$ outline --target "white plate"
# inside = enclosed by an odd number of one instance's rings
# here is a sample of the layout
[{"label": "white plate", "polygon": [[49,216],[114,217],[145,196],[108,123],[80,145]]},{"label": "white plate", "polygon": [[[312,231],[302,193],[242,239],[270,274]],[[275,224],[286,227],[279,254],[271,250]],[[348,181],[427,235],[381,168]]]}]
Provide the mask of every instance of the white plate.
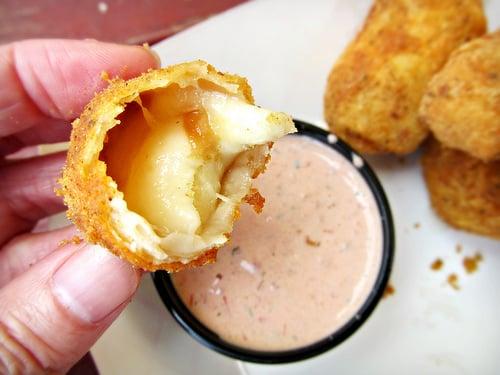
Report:
[{"label": "white plate", "polygon": [[[412,155],[404,163],[389,157],[370,159],[388,194],[396,222],[397,246],[392,281],[396,289],[395,295],[382,301],[371,317],[357,333],[340,346],[314,359],[289,365],[269,366],[242,363],[224,357],[205,348],[193,340],[173,321],[159,299],[149,277],[145,279],[135,299],[118,320],[95,345],[92,352],[102,374],[234,374],[239,372],[250,374],[317,374],[324,373],[347,374],[497,374],[500,367],[500,242],[454,230],[442,223],[432,212],[422,178],[417,155]],[[164,65],[198,58],[205,59],[220,69],[247,76],[253,88],[258,104],[318,123],[322,118],[322,98],[327,75],[334,61],[360,26],[371,1],[326,0],[304,1],[282,0],[263,0],[245,4],[193,27],[155,46],[162,59]],[[480,249],[485,259],[477,273],[466,276],[461,262],[465,254],[472,254]],[[489,0],[486,5],[491,30],[500,24],[500,1]],[[461,287],[459,291],[452,290],[444,281],[450,272],[459,274]],[[430,265],[437,256],[445,261],[444,270],[436,272],[430,270]],[[459,242],[464,250],[461,256],[454,251]]]}]

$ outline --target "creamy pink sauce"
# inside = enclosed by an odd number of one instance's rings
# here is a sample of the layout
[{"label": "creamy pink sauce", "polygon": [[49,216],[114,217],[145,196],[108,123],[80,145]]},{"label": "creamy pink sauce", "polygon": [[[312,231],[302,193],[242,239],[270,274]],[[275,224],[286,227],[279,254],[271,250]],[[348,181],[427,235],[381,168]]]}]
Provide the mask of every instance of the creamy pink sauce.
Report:
[{"label": "creamy pink sauce", "polygon": [[271,161],[266,172],[257,179],[255,185],[266,199],[264,210],[260,215],[254,213],[248,206],[242,207],[241,218],[235,225],[230,245],[220,250],[215,264],[181,272],[172,276],[176,289],[184,302],[196,318],[226,341],[242,347],[265,351],[286,350],[305,346],[332,334],[356,314],[372,289],[380,267],[382,251],[382,229],[378,208],[370,190],[355,168],[334,150],[305,136],[287,136],[274,145]]}]

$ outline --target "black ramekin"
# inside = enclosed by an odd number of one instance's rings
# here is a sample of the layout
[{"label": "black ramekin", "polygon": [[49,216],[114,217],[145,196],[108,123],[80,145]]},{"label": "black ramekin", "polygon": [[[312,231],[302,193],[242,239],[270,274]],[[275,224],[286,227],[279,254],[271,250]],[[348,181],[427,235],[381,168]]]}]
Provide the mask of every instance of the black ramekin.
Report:
[{"label": "black ramekin", "polygon": [[154,283],[160,296],[166,307],[175,319],[189,335],[205,346],[227,356],[237,359],[251,362],[273,364],[293,362],[309,358],[322,353],[338,345],[354,333],[368,318],[380,300],[386,287],[391,270],[394,250],[394,228],[390,208],[382,186],[366,161],[361,158],[346,144],[325,130],[299,120],[295,120],[298,135],[305,135],[315,139],[331,147],[341,154],[350,162],[354,164],[372,192],[375,199],[381,216],[383,235],[383,251],[379,273],[372,289],[366,300],[355,315],[339,329],[323,339],[313,344],[292,350],[280,351],[260,351],[243,348],[226,342],[196,319],[178,296],[168,273],[163,271],[156,272],[152,275]]}]

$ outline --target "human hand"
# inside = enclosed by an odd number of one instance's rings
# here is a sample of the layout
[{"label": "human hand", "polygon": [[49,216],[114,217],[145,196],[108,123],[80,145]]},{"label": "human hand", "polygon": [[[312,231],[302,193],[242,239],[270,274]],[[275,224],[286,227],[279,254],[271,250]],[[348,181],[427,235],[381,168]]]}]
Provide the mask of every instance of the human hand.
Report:
[{"label": "human hand", "polygon": [[109,75],[130,78],[159,65],[154,56],[141,47],[121,46],[93,41],[31,40],[0,47],[0,373],[64,373],[81,358],[129,302],[137,287],[140,277],[139,271],[99,247],[82,244],[58,245],[76,234],[74,227],[39,233],[31,232],[37,221],[64,209],[61,199],[55,196],[54,189],[65,159],[65,153],[8,160],[4,157],[25,147],[68,140],[71,127],[68,123],[78,115],[94,93],[106,86],[100,77],[101,71],[107,71]]}]

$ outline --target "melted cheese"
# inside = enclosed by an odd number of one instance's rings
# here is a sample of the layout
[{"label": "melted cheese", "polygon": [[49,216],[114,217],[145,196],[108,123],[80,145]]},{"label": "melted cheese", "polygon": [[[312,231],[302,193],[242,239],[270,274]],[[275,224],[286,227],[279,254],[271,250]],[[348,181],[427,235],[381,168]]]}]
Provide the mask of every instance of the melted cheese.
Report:
[{"label": "melted cheese", "polygon": [[[236,208],[250,189],[253,171],[252,163],[263,163],[272,142],[286,134],[295,131],[292,120],[287,115],[273,112],[251,105],[236,97],[215,91],[206,91],[191,87],[181,89],[176,85],[137,99],[150,130],[135,150],[120,150],[134,156],[129,164],[128,176],[119,188],[124,196],[112,198],[113,218],[121,223],[121,233],[131,244],[131,249],[143,249],[160,262],[170,257],[176,260],[181,260],[214,246],[219,247],[227,241],[226,234],[231,232]],[[110,166],[109,170],[120,170],[116,165]],[[166,249],[164,253],[158,253],[158,248]]]},{"label": "melted cheese", "polygon": [[202,162],[199,158],[191,157],[192,152],[190,142],[182,125],[182,119],[173,118],[171,122],[155,127],[143,144],[134,161],[128,182],[123,192],[129,208],[147,219],[160,234],[166,234],[170,232],[195,233],[201,225],[201,218],[193,204],[194,193],[193,188],[194,178],[197,168],[201,166]]}]

